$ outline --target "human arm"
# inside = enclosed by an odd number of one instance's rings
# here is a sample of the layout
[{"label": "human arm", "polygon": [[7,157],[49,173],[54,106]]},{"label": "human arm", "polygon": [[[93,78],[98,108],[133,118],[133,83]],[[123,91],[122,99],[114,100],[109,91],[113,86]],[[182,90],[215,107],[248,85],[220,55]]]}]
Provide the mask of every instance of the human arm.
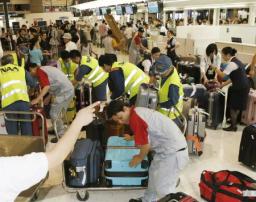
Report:
[{"label": "human arm", "polygon": [[144,66],[144,72],[147,74],[149,74],[150,69],[152,65],[151,61],[148,59],[146,61],[145,59],[142,63],[143,68]]},{"label": "human arm", "polygon": [[58,142],[54,148],[50,151],[45,153],[47,154],[46,155],[48,160],[48,165],[49,169],[51,169],[61,164],[62,163],[73,148],[76,141],[79,136],[81,130],[83,126],[87,125],[92,122],[95,116],[94,114],[95,108],[93,108],[101,103],[97,102],[81,110],[77,113],[76,117],[64,135]]},{"label": "human arm", "polygon": [[131,167],[135,167],[142,162],[145,157],[147,156],[150,150],[150,145],[148,144],[144,144],[146,145],[136,146],[140,149],[140,153],[137,155],[133,156],[133,159],[130,161],[129,166]]},{"label": "human arm", "polygon": [[44,97],[48,92],[50,88],[50,86],[46,86],[40,91],[40,95],[39,93],[38,97],[31,101],[31,104],[34,105],[38,104],[41,100],[43,100]]},{"label": "human arm", "polygon": [[164,102],[165,103],[160,103],[160,107],[168,109],[170,109],[178,103],[179,99],[179,87],[175,85],[171,85],[169,86],[168,99],[169,97],[168,101]]},{"label": "human arm", "polygon": [[111,97],[111,99],[115,99],[123,95],[125,91],[125,87],[124,84],[125,82],[123,72],[119,69],[117,70],[115,70],[109,73],[109,81],[108,79],[109,88],[112,94]]}]

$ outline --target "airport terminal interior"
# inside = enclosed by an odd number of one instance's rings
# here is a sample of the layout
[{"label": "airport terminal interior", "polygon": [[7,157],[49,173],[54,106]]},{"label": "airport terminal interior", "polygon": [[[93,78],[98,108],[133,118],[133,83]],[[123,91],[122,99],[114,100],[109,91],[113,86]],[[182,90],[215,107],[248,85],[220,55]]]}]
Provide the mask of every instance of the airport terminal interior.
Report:
[{"label": "airport terminal interior", "polygon": [[[18,201],[70,202],[77,201],[100,202],[197,202],[256,202],[256,0],[105,0],[1,0],[0,5],[0,56],[1,60],[0,75],[1,96],[0,131],[0,176],[7,176],[0,180],[0,202]],[[44,154],[44,158],[24,159],[25,166],[21,166],[23,156],[34,152]],[[20,167],[27,173],[17,178],[9,173],[14,166],[18,171]],[[13,156],[21,156],[20,161],[13,159],[10,165],[4,160]],[[22,185],[22,180],[25,185],[11,198],[11,191]],[[92,112],[91,104],[98,101],[99,107]],[[6,182],[11,187],[13,183],[18,185],[8,190],[5,186]],[[81,138],[76,144],[72,144],[77,138]],[[7,198],[1,198],[4,192]],[[32,166],[36,161],[38,166]]]}]

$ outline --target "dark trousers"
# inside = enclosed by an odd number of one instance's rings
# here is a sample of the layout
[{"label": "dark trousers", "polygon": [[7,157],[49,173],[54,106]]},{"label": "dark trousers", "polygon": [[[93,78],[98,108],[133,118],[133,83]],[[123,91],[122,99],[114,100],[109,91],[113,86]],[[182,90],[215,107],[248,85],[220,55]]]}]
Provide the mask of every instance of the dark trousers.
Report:
[{"label": "dark trousers", "polygon": [[[21,133],[21,135],[32,135],[32,126],[31,122],[15,121],[11,121],[5,120],[6,129],[8,134],[12,135],[16,135],[19,134],[19,130]],[[22,101],[16,101],[16,102],[4,108],[3,107],[3,111],[20,111],[29,112],[30,110],[30,106],[28,102]],[[7,114],[7,118],[16,119],[20,119],[31,120],[31,116],[29,115],[10,114]]]}]

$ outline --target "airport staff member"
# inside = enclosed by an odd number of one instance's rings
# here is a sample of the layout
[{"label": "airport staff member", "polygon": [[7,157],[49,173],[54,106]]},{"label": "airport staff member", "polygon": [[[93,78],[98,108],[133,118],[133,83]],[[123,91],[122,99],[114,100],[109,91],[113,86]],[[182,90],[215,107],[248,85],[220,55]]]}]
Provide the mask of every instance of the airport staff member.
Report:
[{"label": "airport staff member", "polygon": [[176,53],[176,49],[180,46],[178,42],[176,40],[174,32],[171,30],[168,31],[168,35],[167,48],[166,46],[167,52],[167,56],[171,58],[172,63],[173,63],[175,67],[176,65],[179,60],[179,58]]},{"label": "airport staff member", "polygon": [[218,69],[217,67],[213,67],[213,69],[222,79],[228,77],[230,78],[230,82],[232,82],[231,90],[230,91],[230,106],[231,124],[228,128],[223,128],[223,130],[228,131],[236,131],[237,129],[237,119],[239,112],[245,110],[247,106],[248,94],[250,90],[250,86],[249,81],[246,75],[244,64],[239,60],[236,57],[237,50],[231,47],[226,47],[222,49],[222,57],[224,61],[228,63],[227,66],[223,72]]},{"label": "airport staff member", "polygon": [[159,81],[160,88],[158,93],[159,99],[159,107],[158,111],[172,119],[179,127],[180,125],[180,117],[183,107],[183,94],[184,96],[183,87],[176,69],[172,64],[171,60],[168,56],[164,55],[161,55],[156,61],[154,64],[153,69],[154,67],[156,73],[159,74],[160,78],[160,83]]},{"label": "airport staff member", "polygon": [[99,103],[94,103],[94,104],[83,109],[78,112],[74,120],[64,135],[52,150],[44,153],[33,153],[21,156],[0,157],[0,202],[13,202],[20,193],[25,190],[38,183],[47,176],[48,171],[60,165],[66,158],[73,148],[83,126],[87,125],[93,121],[94,115],[95,106],[99,105]]},{"label": "airport staff member", "polygon": [[[27,91],[27,83],[34,87],[35,85],[31,76],[27,73],[23,67],[18,66],[14,64],[14,60],[12,56],[8,54],[1,59],[0,75],[1,95],[1,104],[2,110],[7,111],[25,111],[29,112],[30,108],[29,97]],[[20,129],[22,135],[32,135],[32,129],[31,122],[19,122],[5,120],[6,128],[8,134],[17,135],[19,131],[18,124],[19,123]],[[17,119],[25,119],[29,120],[31,116],[27,115],[7,115],[7,117]]]},{"label": "airport staff member", "polygon": [[[50,112],[50,116],[53,124],[57,123],[56,124],[57,130],[59,137],[63,135],[65,131],[64,125],[62,120],[63,119],[59,117],[61,112],[64,111],[66,112],[69,104],[72,100],[74,96],[74,88],[72,84],[68,79],[64,73],[58,69],[54,67],[48,66],[42,66],[42,67],[32,63],[29,66],[31,75],[37,78],[39,82],[40,88],[41,86],[41,91],[37,98],[31,101],[31,104],[34,105],[40,102],[47,93],[49,92],[52,97],[52,100]],[[55,137],[52,141],[54,144],[57,140]]]},{"label": "airport staff member", "polygon": [[60,57],[57,62],[57,68],[61,70],[69,79],[69,80],[73,81],[75,76],[75,72],[77,68],[78,65],[71,61],[70,59],[70,55],[68,51],[64,50],[62,52],[61,50]]},{"label": "airport staff member", "polygon": [[134,156],[130,163],[130,167],[135,167],[141,163],[150,150],[154,151],[155,153],[154,157],[149,169],[149,178],[148,187],[143,197],[138,199],[131,199],[130,202],[148,202],[157,201],[168,194],[176,192],[175,189],[180,172],[188,162],[189,157],[188,156],[187,144],[184,136],[180,130],[173,121],[156,111],[147,108],[135,107],[129,107],[120,100],[115,100],[110,103],[107,109],[108,118],[111,118],[115,121],[120,123],[129,125],[134,135],[133,137],[128,135],[124,136],[126,140],[130,140],[134,138],[136,146],[140,149],[140,153]]},{"label": "airport staff member", "polygon": [[140,61],[141,60],[140,53],[141,55],[140,51],[146,52],[147,50],[147,48],[142,45],[142,39],[144,31],[143,27],[139,27],[137,33],[132,40],[131,43],[129,50],[129,62],[137,65]]},{"label": "airport staff member", "polygon": [[131,104],[135,104],[137,95],[139,88],[142,83],[149,83],[149,77],[143,71],[133,64],[129,63],[119,62],[117,62],[117,58],[116,55],[110,54],[100,55],[99,62],[100,66],[102,66],[106,72],[109,72],[108,86],[112,94],[110,99],[115,99],[125,94],[129,94],[130,105]]},{"label": "airport staff member", "polygon": [[73,62],[78,65],[79,65],[73,84],[75,85],[79,82],[84,78],[88,79],[92,84],[92,102],[97,101],[105,101],[106,99],[106,93],[108,78],[108,74],[100,67],[98,62],[95,58],[88,56],[81,56],[80,52],[76,50],[74,50],[70,52],[70,57]]}]

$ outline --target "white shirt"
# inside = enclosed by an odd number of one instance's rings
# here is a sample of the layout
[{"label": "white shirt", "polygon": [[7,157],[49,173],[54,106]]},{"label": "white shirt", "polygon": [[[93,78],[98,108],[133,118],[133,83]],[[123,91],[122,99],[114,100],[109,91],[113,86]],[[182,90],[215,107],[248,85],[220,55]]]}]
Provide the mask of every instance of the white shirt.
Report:
[{"label": "white shirt", "polygon": [[224,74],[229,75],[234,71],[238,69],[239,68],[237,64],[233,62],[230,61],[235,57],[232,57],[229,62],[224,71],[223,72]]},{"label": "white shirt", "polygon": [[152,61],[152,62],[148,59],[144,60],[142,63],[143,68],[144,66],[144,72],[148,74],[152,65],[154,62],[153,58]]},{"label": "white shirt", "polygon": [[65,44],[65,50],[70,52],[72,50],[78,50],[78,48],[76,44],[74,42],[70,41],[69,42]]},{"label": "white shirt", "polygon": [[210,56],[209,58],[206,54],[201,60],[200,66],[201,70],[201,71],[204,75],[211,64],[212,65],[215,66],[219,68],[221,64],[221,54],[219,53],[216,55],[214,55],[213,62],[211,62]]},{"label": "white shirt", "polygon": [[116,51],[114,49],[112,44],[113,38],[109,36],[108,35],[105,39],[104,37],[103,44],[105,48],[105,54],[116,54]]},{"label": "white shirt", "polygon": [[124,32],[124,36],[125,35],[127,39],[131,39],[133,36],[133,32],[135,30],[131,27],[127,27]]},{"label": "white shirt", "polygon": [[0,202],[13,202],[20,193],[25,190],[36,184],[46,177],[48,170],[48,160],[45,153],[32,153],[24,156],[0,157]]},{"label": "white shirt", "polygon": [[160,33],[165,33],[165,36],[167,34],[167,30],[165,26],[161,26],[160,31]]}]

